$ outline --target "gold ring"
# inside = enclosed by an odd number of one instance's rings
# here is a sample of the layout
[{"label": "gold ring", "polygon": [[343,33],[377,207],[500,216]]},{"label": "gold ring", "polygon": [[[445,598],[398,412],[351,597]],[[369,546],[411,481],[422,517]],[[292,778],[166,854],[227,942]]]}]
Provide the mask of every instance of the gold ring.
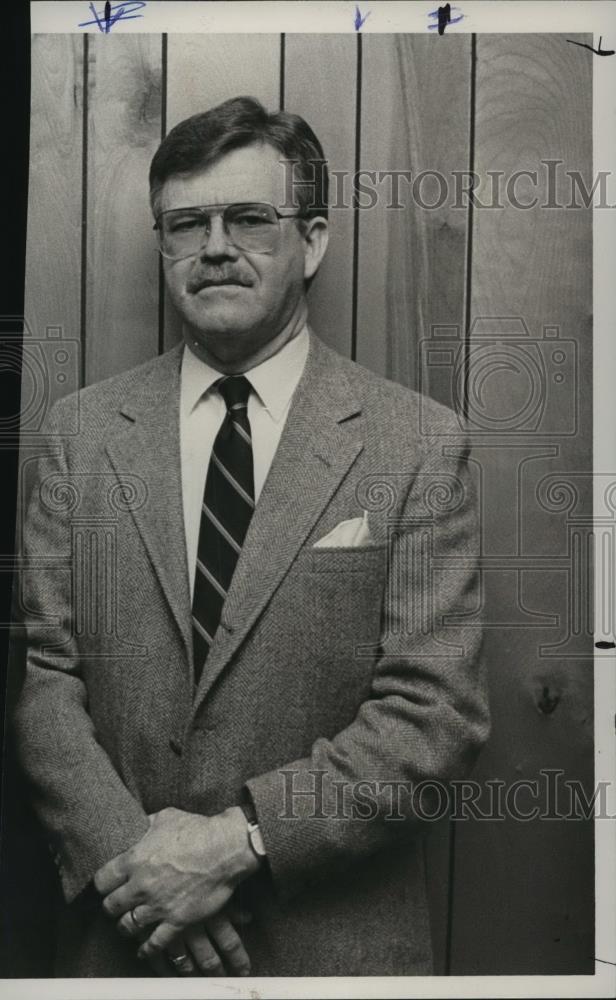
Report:
[{"label": "gold ring", "polygon": [[141,925],[137,918],[135,914],[135,909],[133,908],[130,912],[130,917],[135,928],[139,930],[143,930],[143,925]]},{"label": "gold ring", "polygon": [[175,965],[179,965],[189,960],[189,956],[186,954],[175,956],[170,956],[170,961]]}]

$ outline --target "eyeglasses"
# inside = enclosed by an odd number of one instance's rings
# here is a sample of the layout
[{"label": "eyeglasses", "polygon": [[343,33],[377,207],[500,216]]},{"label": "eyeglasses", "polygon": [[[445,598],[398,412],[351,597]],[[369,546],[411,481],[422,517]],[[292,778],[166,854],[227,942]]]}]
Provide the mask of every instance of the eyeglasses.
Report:
[{"label": "eyeglasses", "polygon": [[280,234],[280,219],[299,218],[299,213],[284,215],[268,203],[235,203],[226,205],[196,206],[167,210],[158,214],[154,228],[157,233],[160,251],[163,256],[172,260],[180,260],[197,254],[205,241],[211,233],[213,215],[222,215],[223,228],[229,242],[241,250],[257,253],[271,253],[277,245]]}]

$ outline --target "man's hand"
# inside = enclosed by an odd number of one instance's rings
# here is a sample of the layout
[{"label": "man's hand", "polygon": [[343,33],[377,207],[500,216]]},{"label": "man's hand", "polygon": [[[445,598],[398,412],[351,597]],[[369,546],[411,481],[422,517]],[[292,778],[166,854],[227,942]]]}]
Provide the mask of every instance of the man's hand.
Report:
[{"label": "man's hand", "polygon": [[213,916],[225,906],[240,881],[258,869],[259,863],[249,844],[246,819],[240,807],[233,807],[214,817],[205,817],[169,807],[150,817],[150,828],[137,844],[99,869],[94,878],[95,887],[105,898],[102,906],[110,916],[120,918],[119,927],[125,933],[137,936],[142,928],[153,923],[159,924],[139,949],[139,957],[150,957],[168,947],[186,927]]},{"label": "man's hand", "polygon": [[[210,977],[237,976],[246,976],[250,974],[250,961],[239,935],[226,915],[222,913],[208,919],[204,924],[198,924],[185,930],[181,936],[170,947],[167,959],[171,964],[176,975],[183,976],[206,976]],[[158,953],[152,962],[164,961]]]},{"label": "man's hand", "polygon": [[[250,912],[240,907],[233,898],[221,913],[187,929],[173,943],[166,952],[156,952],[148,960],[153,971],[160,977],[167,977],[171,975],[197,977],[249,976],[250,972],[250,960],[238,933],[235,928],[249,923],[252,918]],[[138,940],[143,943],[148,937],[148,929],[138,933]]]},{"label": "man's hand", "polygon": [[[149,959],[149,964],[158,976],[168,978],[171,974],[195,977],[249,976],[251,967],[250,960],[236,928],[250,923],[253,916],[233,899],[221,913],[189,928],[173,943],[166,952],[156,952]],[[148,931],[144,930],[137,936],[142,943],[148,936]]]}]

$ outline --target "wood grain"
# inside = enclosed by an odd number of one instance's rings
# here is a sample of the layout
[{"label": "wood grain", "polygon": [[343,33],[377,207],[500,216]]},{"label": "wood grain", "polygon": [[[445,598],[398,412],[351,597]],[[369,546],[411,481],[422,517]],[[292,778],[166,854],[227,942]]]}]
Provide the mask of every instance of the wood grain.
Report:
[{"label": "wood grain", "polygon": [[[193,114],[206,110],[234,96],[254,96],[269,109],[277,109],[279,100],[280,60],[280,36],[271,34],[239,34],[185,35],[171,34],[168,39],[167,84],[167,129]],[[166,295],[165,298],[165,348],[178,342],[181,336],[180,320]]]},{"label": "wood grain", "polygon": [[279,100],[280,38],[279,34],[215,34],[192,35],[170,34],[168,41],[167,128],[171,128],[179,121],[188,116],[215,106],[231,97],[244,95],[256,97],[269,109],[277,109]]},{"label": "wood grain", "polygon": [[[355,125],[357,41],[353,35],[290,35],[285,36],[285,107],[288,111],[302,115],[312,127],[322,144],[330,171],[344,172],[348,193],[355,160]],[[353,272],[353,214],[350,205],[345,206],[343,197],[336,199],[336,180],[332,181],[329,201],[333,206],[338,200],[341,207],[331,209],[329,214],[330,236],[327,254],[309,293],[310,319],[312,326],[325,342],[346,356],[351,355]],[[335,93],[335,113],[332,114],[332,97]]]},{"label": "wood grain", "polygon": [[[468,211],[453,208],[453,195],[443,207],[428,211],[412,201],[412,186],[402,177],[397,201],[386,180],[376,188],[380,197],[375,207],[359,211],[359,258],[357,292],[357,361],[377,372],[413,388],[419,387],[418,360],[422,338],[429,337],[431,324],[464,324],[464,285]],[[451,171],[467,169],[469,158],[470,37],[458,36],[438,38],[414,35],[376,35],[363,37],[361,112],[361,169],[376,171],[410,171],[413,178],[422,171],[439,171],[450,181]],[[446,969],[449,879],[449,825],[446,820],[435,824],[425,844],[435,969],[441,975]],[[440,193],[428,176],[418,192],[425,204],[435,203]],[[438,392],[428,382],[422,389],[438,398]]]},{"label": "wood grain", "polygon": [[[442,206],[432,209],[421,207],[442,201],[440,187],[434,177],[427,176],[421,181],[414,199],[410,182],[400,179],[399,209],[386,206],[393,203],[386,181],[380,186],[377,206],[359,212],[359,247],[357,359],[372,369],[406,385],[418,388],[418,352],[420,340],[429,336],[432,324],[462,324],[464,315],[464,280],[468,212],[454,207],[453,190]],[[442,173],[451,187],[451,171],[469,169],[470,36],[373,35],[364,37],[361,109],[361,168],[374,171],[411,170],[412,180],[425,170]],[[423,389],[434,395],[429,384]]]},{"label": "wood grain", "polygon": [[[545,420],[531,437],[502,436],[489,447],[481,447],[479,434],[473,457],[482,464],[484,479],[484,552],[508,556],[520,548],[526,556],[567,553],[565,519],[540,511],[534,494],[538,482],[547,472],[590,472],[592,465],[591,311],[592,307],[592,223],[590,210],[541,209],[547,195],[546,174],[540,160],[561,158],[564,170],[581,170],[589,183],[592,164],[592,62],[587,51],[567,44],[563,35],[509,35],[480,35],[477,40],[476,169],[481,176],[488,171],[538,170],[537,187],[518,182],[520,201],[539,196],[539,205],[530,209],[475,210],[474,217],[471,317],[522,317],[534,342],[541,341],[543,325],[558,325],[567,354],[574,340],[579,353],[578,387],[568,378],[569,398],[555,386],[553,352],[543,347],[547,368]],[[461,822],[458,829],[453,920],[452,973],[585,974],[593,973],[593,826],[577,821],[518,821],[511,817],[504,822]],[[593,694],[591,661],[540,657],[539,645],[558,641],[564,630],[532,627],[526,610],[566,616],[566,572],[521,573],[519,600],[520,628],[488,628],[485,654],[490,667],[494,732],[475,773],[478,780],[540,779],[541,768],[564,768],[566,779],[580,779],[590,793],[593,780]],[[514,575],[492,571],[485,578],[488,621],[507,623]],[[521,384],[514,377],[493,375],[485,381],[485,398],[492,414],[510,415]],[[575,396],[580,405],[578,433],[572,437],[553,436],[569,422],[569,406]],[[546,713],[544,692],[557,703],[553,711]],[[480,343],[475,329],[470,347]],[[587,640],[587,655],[592,656],[592,640]]]},{"label": "wood grain", "polygon": [[47,342],[49,327],[52,335],[59,331],[68,343],[67,350],[72,360],[67,364],[58,364],[44,348],[49,363],[47,384],[49,404],[79,387],[80,291],[81,263],[81,190],[83,40],[76,36],[60,35],[34,35],[32,39],[31,72],[31,123],[25,297],[24,363],[22,369],[22,411],[25,415],[24,431],[31,427],[30,418],[36,419],[39,396],[44,389],[36,375],[40,368],[29,365],[28,357],[36,344]]},{"label": "wood grain", "polygon": [[156,354],[158,338],[158,259],[148,203],[148,171],[151,158],[160,140],[161,122],[161,45],[159,35],[94,35],[89,38],[88,105],[87,320],[86,368],[88,382],[93,382],[136,365]]}]

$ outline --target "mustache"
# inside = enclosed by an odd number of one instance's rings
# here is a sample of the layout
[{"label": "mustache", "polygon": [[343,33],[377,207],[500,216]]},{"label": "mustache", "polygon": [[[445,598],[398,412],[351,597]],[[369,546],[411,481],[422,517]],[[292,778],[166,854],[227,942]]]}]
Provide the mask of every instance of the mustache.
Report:
[{"label": "mustache", "polygon": [[234,272],[222,269],[210,269],[191,279],[187,284],[187,291],[193,294],[208,286],[216,286],[228,284],[247,286],[251,283],[240,275]]}]

